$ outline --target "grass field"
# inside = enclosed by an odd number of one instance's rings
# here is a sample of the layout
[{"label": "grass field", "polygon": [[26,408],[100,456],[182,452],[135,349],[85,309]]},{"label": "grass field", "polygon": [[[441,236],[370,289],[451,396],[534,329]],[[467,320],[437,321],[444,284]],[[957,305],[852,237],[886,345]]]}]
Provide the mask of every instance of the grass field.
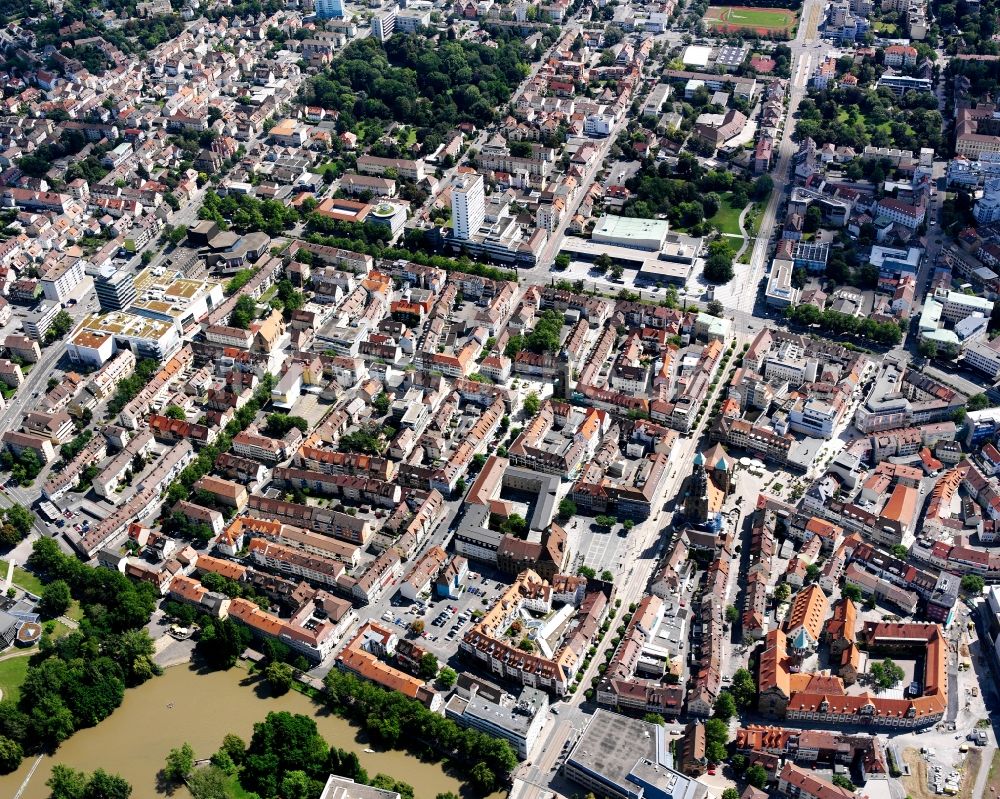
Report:
[{"label": "grass field", "polygon": [[717,227],[721,233],[738,235],[740,234],[739,223],[739,216],[743,207],[735,207],[730,204],[730,200],[732,196],[732,192],[726,192],[720,196],[722,201],[719,208],[718,212],[708,220],[711,224]]},{"label": "grass field", "polygon": [[0,688],[3,694],[3,698],[17,700],[19,696],[19,690],[25,678],[30,660],[28,656],[9,658],[0,662]]},{"label": "grass field", "polygon": [[[14,574],[14,583],[23,589],[28,591],[39,597],[45,585],[34,575],[15,565]],[[5,578],[8,567],[6,561],[0,560],[0,570],[2,570],[2,574]]]},{"label": "grass field", "polygon": [[760,35],[770,35],[783,32],[790,38],[795,27],[797,18],[795,11],[785,9],[737,7],[733,6],[714,6],[709,8],[703,19],[707,28],[726,33],[737,32],[741,30],[754,31]]}]

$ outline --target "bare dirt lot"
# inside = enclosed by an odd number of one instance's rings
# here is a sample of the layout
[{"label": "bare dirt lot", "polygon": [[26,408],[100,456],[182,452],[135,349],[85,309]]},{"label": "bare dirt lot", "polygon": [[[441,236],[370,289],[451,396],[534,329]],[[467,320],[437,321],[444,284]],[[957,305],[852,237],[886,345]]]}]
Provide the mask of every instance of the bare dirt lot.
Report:
[{"label": "bare dirt lot", "polygon": [[[915,748],[907,748],[903,753],[903,757],[910,769],[910,776],[900,778],[909,796],[915,799],[936,799],[936,795],[930,787],[928,780],[928,764]],[[971,749],[968,754],[961,769],[962,775],[961,787],[957,796],[961,799],[972,799],[972,794],[981,765],[982,755],[981,750]]]}]

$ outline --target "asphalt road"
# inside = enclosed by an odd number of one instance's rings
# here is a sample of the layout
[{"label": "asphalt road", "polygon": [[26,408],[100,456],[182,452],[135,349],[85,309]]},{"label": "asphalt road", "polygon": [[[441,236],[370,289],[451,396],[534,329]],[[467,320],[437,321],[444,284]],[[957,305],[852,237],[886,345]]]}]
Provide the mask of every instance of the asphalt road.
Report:
[{"label": "asphalt road", "polygon": [[736,277],[727,284],[716,289],[715,296],[726,307],[727,313],[736,310],[752,313],[756,303],[760,284],[765,278],[770,260],[771,243],[770,234],[777,229],[778,211],[792,185],[790,170],[796,146],[792,139],[795,125],[794,118],[800,103],[806,94],[809,77],[828,45],[814,38],[815,26],[807,23],[817,14],[821,13],[824,4],[819,0],[806,0],[800,18],[805,21],[800,26],[795,40],[788,43],[792,52],[791,75],[783,129],[772,173],[774,187],[762,215],[758,229],[765,234],[755,239],[749,266],[737,268]]}]

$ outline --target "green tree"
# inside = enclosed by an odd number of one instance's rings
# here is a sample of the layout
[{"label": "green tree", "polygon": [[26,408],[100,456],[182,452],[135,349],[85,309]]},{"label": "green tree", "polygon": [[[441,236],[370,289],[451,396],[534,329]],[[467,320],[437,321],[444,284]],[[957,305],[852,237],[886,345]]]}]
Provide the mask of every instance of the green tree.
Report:
[{"label": "green tree", "polygon": [[601,580],[605,582],[613,582],[614,576],[610,570],[604,569],[601,574]]},{"label": "green tree", "polygon": [[759,789],[763,789],[766,786],[768,779],[767,771],[759,764],[754,764],[747,769],[745,773],[745,777],[750,784]]},{"label": "green tree", "polygon": [[457,673],[449,667],[443,667],[437,677],[438,682],[444,689],[450,689],[457,681]]},{"label": "green tree", "polygon": [[268,714],[264,721],[254,725],[254,731],[244,761],[240,781],[242,786],[265,797],[272,797],[280,794],[280,787],[287,771],[302,771],[314,779],[325,778],[329,749],[322,737],[318,734],[315,721],[307,716],[282,712],[273,712]]},{"label": "green tree", "polygon": [[246,330],[256,318],[256,303],[250,296],[241,296],[237,301],[230,316],[229,322],[231,326]]},{"label": "green tree", "polygon": [[50,788],[50,799],[83,799],[87,788],[87,774],[69,767],[57,764],[53,766],[52,773],[45,785]]},{"label": "green tree", "polygon": [[648,723],[661,726],[665,726],[666,722],[662,715],[650,712],[643,715],[643,720]]},{"label": "green tree", "polygon": [[782,582],[775,589],[774,594],[775,600],[780,603],[788,600],[791,593],[791,589],[788,583]]},{"label": "green tree", "polygon": [[165,780],[172,783],[181,784],[193,770],[195,761],[195,754],[191,745],[185,742],[180,748],[171,749],[167,756],[162,773]]},{"label": "green tree", "polygon": [[175,420],[184,421],[186,420],[186,413],[182,407],[175,405],[168,405],[164,411],[164,416]]},{"label": "green tree", "polygon": [[289,664],[280,662],[271,662],[266,668],[264,674],[270,688],[274,695],[279,696],[283,695],[290,690],[294,681],[294,670]]},{"label": "green tree", "polygon": [[469,773],[471,783],[477,791],[483,794],[488,794],[493,792],[496,788],[496,776],[486,763],[479,762],[474,765]]},{"label": "green tree", "polygon": [[833,774],[830,781],[837,786],[852,792],[856,790],[856,787],[850,778],[840,774]]},{"label": "green tree", "polygon": [[69,586],[64,580],[56,580],[44,586],[39,604],[39,611],[43,617],[51,619],[56,618],[64,614],[68,609],[72,599]]},{"label": "green tree", "polygon": [[735,274],[731,257],[726,255],[710,255],[706,261],[703,273],[706,279],[713,283],[721,285],[729,282],[733,278]]},{"label": "green tree", "polygon": [[754,704],[757,690],[757,685],[750,671],[744,668],[740,668],[734,673],[730,689],[737,706],[739,709],[744,710],[751,708]]},{"label": "green tree", "polygon": [[14,504],[4,511],[5,522],[10,525],[23,537],[28,535],[32,528],[36,517],[34,513],[22,505],[18,504]]},{"label": "green tree", "polygon": [[10,738],[0,735],[0,773],[6,774],[16,770],[20,766],[23,756],[23,750],[21,744]]},{"label": "green tree", "polygon": [[565,253],[560,253],[555,256],[554,263],[556,270],[561,271],[565,271],[570,266],[571,260],[570,256]]},{"label": "green tree", "polygon": [[132,788],[130,784],[118,775],[108,773],[101,769],[97,769],[90,777],[84,799],[127,799],[131,796]]},{"label": "green tree", "polygon": [[102,769],[98,769],[89,776],[84,772],[61,765],[54,765],[52,771],[52,775],[46,783],[50,790],[49,799],[129,799],[133,790],[129,783],[117,775],[107,773]]},{"label": "green tree", "polygon": [[765,174],[757,178],[754,182],[751,191],[752,198],[757,201],[761,201],[767,198],[773,189],[773,180],[770,175]]},{"label": "green tree", "polygon": [[985,584],[983,578],[978,575],[972,574],[965,574],[961,580],[961,586],[962,590],[970,594],[978,595],[982,593]]},{"label": "green tree", "polygon": [[739,792],[737,789],[729,787],[731,788],[727,788],[723,791],[721,799],[739,799]]},{"label": "green tree", "polygon": [[807,210],[803,222],[803,231],[807,233],[813,233],[817,231],[822,224],[822,211],[818,205],[810,205]]},{"label": "green tree", "polygon": [[291,770],[286,773],[282,780],[281,787],[281,793],[282,799],[309,799],[314,795],[319,786],[314,786],[314,781],[304,772],[300,770]]},{"label": "green tree", "polygon": [[439,666],[437,658],[431,653],[427,652],[421,658],[418,664],[418,673],[421,678],[428,681],[434,679],[438,672]]},{"label": "green tree", "polygon": [[529,417],[534,417],[538,412],[541,406],[541,402],[536,392],[530,392],[525,398],[523,404],[525,414]]},{"label": "green tree", "polygon": [[894,661],[889,658],[885,658],[880,662],[873,663],[869,669],[869,673],[877,685],[883,689],[887,689],[896,685],[903,680],[905,673]]},{"label": "green tree", "polygon": [[186,786],[193,799],[229,799],[230,795],[228,788],[228,773],[214,764],[196,769],[187,777]]},{"label": "green tree", "polygon": [[725,617],[726,621],[730,623],[735,623],[739,619],[740,615],[739,610],[733,605],[728,605],[725,609]]},{"label": "green tree", "polygon": [[862,602],[863,597],[861,589],[856,585],[849,583],[845,583],[841,592],[842,596],[858,603]]},{"label": "green tree", "polygon": [[720,301],[712,299],[706,306],[706,312],[710,315],[717,317],[721,317],[724,312],[724,306]]},{"label": "green tree", "polygon": [[571,519],[577,512],[577,506],[575,502],[568,498],[561,500],[558,506],[558,518],[563,521]]},{"label": "green tree", "polygon": [[736,714],[737,710],[736,703],[732,695],[727,691],[723,690],[718,695],[713,706],[713,713],[714,717],[726,722]]},{"label": "green tree", "polygon": [[373,407],[379,416],[383,416],[388,412],[391,405],[391,399],[386,392],[382,392],[376,396],[372,402]]},{"label": "green tree", "polygon": [[250,637],[247,629],[228,618],[226,619],[213,619],[203,626],[201,631],[196,649],[210,664],[220,668],[227,669],[235,665],[237,660],[250,642]]},{"label": "green tree", "polygon": [[74,320],[70,314],[63,310],[58,312],[52,321],[49,328],[46,333],[45,338],[46,343],[51,343],[65,336],[72,328],[74,324]]},{"label": "green tree", "polygon": [[218,751],[227,755],[232,762],[237,766],[242,763],[246,752],[247,746],[245,742],[240,736],[231,733],[224,736],[223,742]]},{"label": "green tree", "polygon": [[967,410],[972,411],[978,411],[988,408],[991,404],[987,396],[983,392],[970,396],[966,404]]}]

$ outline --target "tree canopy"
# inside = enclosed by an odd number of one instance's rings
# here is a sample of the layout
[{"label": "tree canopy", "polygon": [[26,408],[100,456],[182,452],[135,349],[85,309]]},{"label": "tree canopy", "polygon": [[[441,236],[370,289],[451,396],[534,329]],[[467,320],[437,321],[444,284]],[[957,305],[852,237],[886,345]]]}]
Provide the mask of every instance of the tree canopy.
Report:
[{"label": "tree canopy", "polygon": [[506,107],[511,93],[527,72],[528,56],[521,40],[500,41],[496,48],[468,41],[437,41],[418,35],[395,36],[383,45],[372,37],[351,42],[326,72],[308,82],[302,92],[303,102],[339,112],[338,128],[351,131],[362,121],[366,130],[375,122],[387,124],[393,121],[418,127],[418,139],[425,148],[437,146],[446,132],[460,122],[469,121],[481,127],[495,120],[499,109]]}]

